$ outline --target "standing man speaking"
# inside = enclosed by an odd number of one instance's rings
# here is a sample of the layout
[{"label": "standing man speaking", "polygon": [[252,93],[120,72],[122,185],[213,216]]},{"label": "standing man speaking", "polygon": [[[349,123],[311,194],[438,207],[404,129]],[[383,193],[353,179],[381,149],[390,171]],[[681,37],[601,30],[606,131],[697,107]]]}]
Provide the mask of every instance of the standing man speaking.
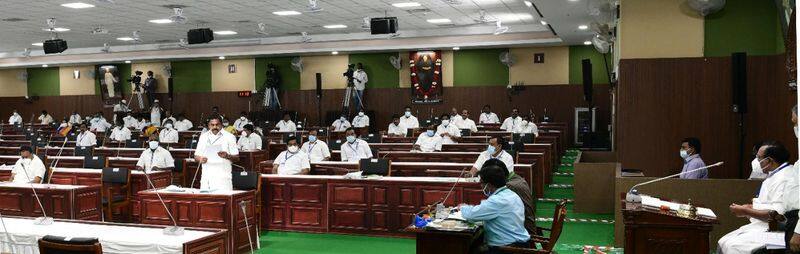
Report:
[{"label": "standing man speaking", "polygon": [[238,156],[239,152],[235,136],[228,132],[222,130],[222,120],[218,117],[211,117],[208,123],[208,131],[200,135],[194,158],[197,162],[201,164],[203,172],[201,178],[201,183],[200,188],[206,190],[232,190],[232,163],[238,160]]}]

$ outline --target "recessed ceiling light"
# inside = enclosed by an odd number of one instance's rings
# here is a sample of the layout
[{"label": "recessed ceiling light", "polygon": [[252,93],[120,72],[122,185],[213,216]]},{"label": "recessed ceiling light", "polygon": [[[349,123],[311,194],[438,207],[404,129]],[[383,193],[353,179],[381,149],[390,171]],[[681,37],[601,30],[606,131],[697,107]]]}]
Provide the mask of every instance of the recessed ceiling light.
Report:
[{"label": "recessed ceiling light", "polygon": [[590,41],[584,41],[583,44],[586,45],[592,45],[592,42]]},{"label": "recessed ceiling light", "polygon": [[43,43],[41,42],[35,42],[37,43],[33,43],[30,45],[41,47],[43,46]]},{"label": "recessed ceiling light", "polygon": [[589,29],[588,28],[588,26],[586,25],[580,25],[579,24],[578,29],[583,30]]},{"label": "recessed ceiling light", "polygon": [[44,63],[41,67],[45,68],[49,66],[50,65],[45,64]]},{"label": "recessed ceiling light", "polygon": [[68,28],[59,27],[55,27],[57,28],[53,28],[53,31],[58,32],[66,32],[72,30]]},{"label": "recessed ceiling light", "polygon": [[458,46],[451,48],[454,50],[460,50],[460,47],[456,47]]},{"label": "recessed ceiling light", "polygon": [[93,5],[80,2],[76,2],[72,3],[69,3],[61,4],[61,6],[69,8],[78,9],[91,8],[96,6]]},{"label": "recessed ceiling light", "polygon": [[567,0],[570,2],[576,2],[580,0],[578,0]]},{"label": "recessed ceiling light", "polygon": [[540,20],[540,24],[542,25],[546,25],[545,26],[549,24],[544,20],[542,20],[544,19]]},{"label": "recessed ceiling light", "polygon": [[297,11],[275,11],[277,12],[273,12],[273,14],[281,16],[298,15],[302,14],[301,13]]},{"label": "recessed ceiling light", "polygon": [[238,34],[237,32],[229,30],[226,30],[222,31],[214,31],[214,34],[221,35],[233,35]]},{"label": "recessed ceiling light", "polygon": [[118,39],[116,40],[125,41],[133,41],[134,39],[130,37],[120,37],[115,39]]},{"label": "recessed ceiling light", "polygon": [[224,56],[219,56],[218,59],[220,60],[224,60],[227,58]]},{"label": "recessed ceiling light", "polygon": [[130,64],[132,62],[129,60],[123,61],[127,64]]},{"label": "recessed ceiling light", "polygon": [[528,0],[524,1],[525,5],[528,7],[533,7],[533,3],[530,1],[526,1]]},{"label": "recessed ceiling light", "polygon": [[402,3],[397,3],[391,4],[395,7],[402,8],[413,7],[417,7],[421,6],[421,4],[417,2],[400,2]]},{"label": "recessed ceiling light", "polygon": [[168,19],[155,19],[153,20],[149,20],[150,23],[161,24],[168,24],[173,22],[172,20]]},{"label": "recessed ceiling light", "polygon": [[347,28],[347,26],[342,24],[336,24],[332,25],[325,25],[324,28],[331,29],[338,29]]},{"label": "recessed ceiling light", "polygon": [[332,51],[331,54],[334,55],[338,55],[339,52],[337,51]]},{"label": "recessed ceiling light", "polygon": [[450,19],[444,18],[439,18],[437,19],[428,19],[427,22],[436,24],[445,23],[450,23],[451,21]]}]

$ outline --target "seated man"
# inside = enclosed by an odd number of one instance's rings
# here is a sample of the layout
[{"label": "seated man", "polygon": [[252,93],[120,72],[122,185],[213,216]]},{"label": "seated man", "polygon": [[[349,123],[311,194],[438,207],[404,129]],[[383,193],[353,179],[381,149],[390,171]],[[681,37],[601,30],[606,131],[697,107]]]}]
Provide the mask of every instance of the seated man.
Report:
[{"label": "seated man", "polygon": [[404,113],[403,118],[402,116],[399,123],[407,129],[415,129],[420,127],[419,121],[418,121],[417,117],[413,116],[411,111],[411,107],[407,105],[404,109]]},{"label": "seated man", "polygon": [[236,135],[238,132],[234,126],[230,125],[229,121],[225,119],[223,121],[223,130],[224,130],[232,134]]},{"label": "seated man", "polygon": [[504,120],[500,128],[501,130],[505,130],[506,131],[511,132],[516,128],[521,125],[522,119],[519,115],[518,110],[517,108],[513,108],[510,116]]},{"label": "seated man", "polygon": [[718,242],[718,253],[751,253],[766,246],[764,240],[770,234],[774,234],[781,238],[784,232],[767,232],[769,228],[768,220],[770,211],[775,211],[779,214],[784,214],[783,197],[787,178],[796,177],[787,173],[792,171],[786,170],[792,166],[787,162],[790,156],[788,150],[781,144],[777,142],[765,142],[759,149],[757,156],[758,160],[758,167],[769,176],[762,183],[757,197],[752,200],[752,204],[741,205],[735,204],[730,205],[731,212],[738,217],[744,217],[749,219],[750,223],[739,228],[723,236]]},{"label": "seated man", "polygon": [[513,132],[513,133],[526,134],[532,134],[536,137],[538,137],[538,128],[535,123],[531,121],[529,116],[523,116],[522,119],[523,119],[521,123]]},{"label": "seated man", "polygon": [[431,125],[427,127],[426,132],[420,134],[420,135],[415,143],[412,148],[412,151],[431,152],[437,151],[441,151],[443,142],[442,136],[436,134],[435,125]]},{"label": "seated man", "polygon": [[460,139],[461,135],[461,131],[456,125],[451,123],[449,115],[443,114],[441,117],[441,123],[436,130],[436,135],[441,136],[443,140],[442,139],[443,144],[455,144]]},{"label": "seated man", "polygon": [[166,170],[171,171],[174,169],[174,160],[169,151],[159,146],[156,134],[151,134],[148,139],[148,148],[143,151],[138,160],[136,166],[137,170],[143,170],[148,173],[154,171]]},{"label": "seated man", "polygon": [[8,123],[13,125],[16,124],[21,124],[23,121],[22,117],[19,114],[16,109],[14,109],[12,114],[9,118]]},{"label": "seated man", "polygon": [[688,172],[700,168],[707,166],[706,165],[700,156],[701,150],[701,144],[699,139],[691,137],[683,139],[681,146],[680,155],[683,160],[683,167],[680,176],[681,179],[708,179],[708,169],[699,170],[694,172]]},{"label": "seated man", "polygon": [[90,131],[88,129],[85,123],[82,123],[79,128],[79,133],[76,138],[76,146],[79,147],[93,147],[97,144],[96,135]]},{"label": "seated man", "polygon": [[499,117],[494,113],[490,111],[492,110],[488,104],[483,107],[481,115],[479,117],[479,122],[480,124],[484,124],[488,123],[489,124],[493,124],[500,123]]},{"label": "seated man", "polygon": [[50,123],[54,122],[54,119],[47,111],[43,110],[41,114],[38,118],[38,119],[40,122],[40,124],[47,125],[51,124]]},{"label": "seated man", "polygon": [[287,140],[287,150],[282,152],[274,159],[273,166],[273,173],[277,173],[279,175],[296,175],[300,174],[302,175],[309,174],[310,170],[310,162],[306,153],[301,150],[298,145],[298,138],[291,138]]},{"label": "seated man", "polygon": [[192,128],[193,126],[192,122],[190,120],[186,119],[185,114],[179,114],[177,119],[178,119],[174,126],[177,131],[186,131]]},{"label": "seated man", "polygon": [[317,139],[318,132],[315,128],[308,131],[308,141],[302,145],[301,150],[305,152],[309,157],[310,162],[314,163],[322,161],[326,161],[330,159],[331,155],[328,145],[323,141]]},{"label": "seated man", "polygon": [[353,127],[358,128],[362,128],[369,127],[370,123],[370,118],[362,111],[357,112],[359,113],[354,117],[354,118],[352,122]]},{"label": "seated man", "polygon": [[136,129],[140,130],[144,131],[143,130],[151,125],[148,118],[144,117],[140,117],[140,118],[135,128]]},{"label": "seated man", "polygon": [[164,128],[160,131],[159,136],[159,140],[161,143],[168,144],[174,144],[179,142],[179,136],[178,131],[174,129],[173,123],[171,120],[167,120],[164,124]]},{"label": "seated man", "polygon": [[357,162],[363,159],[367,159],[374,157],[368,143],[365,141],[360,139],[356,136],[354,128],[350,127],[345,132],[346,138],[346,142],[341,145],[341,161]]},{"label": "seated man", "polygon": [[460,210],[464,219],[473,222],[483,222],[485,232],[484,236],[485,242],[488,248],[488,253],[503,253],[498,248],[503,246],[520,247],[529,247],[530,236],[525,227],[525,207],[520,197],[506,186],[507,180],[507,174],[505,169],[496,165],[485,165],[479,172],[481,185],[483,185],[483,191],[487,198],[478,205],[474,206],[464,204],[460,205]]},{"label": "seated man", "polygon": [[237,144],[240,150],[250,151],[255,150],[262,150],[262,140],[261,136],[254,132],[254,126],[251,124],[246,124],[243,128]]},{"label": "seated man", "polygon": [[72,115],[70,115],[69,119],[69,123],[73,125],[74,126],[76,126],[83,122],[82,118],[81,117],[78,113],[77,111],[73,111]]},{"label": "seated man", "polygon": [[122,119],[124,122],[124,127],[138,129],[138,120],[134,117],[133,117],[131,112],[127,112],[127,115]]},{"label": "seated man", "polygon": [[101,112],[98,112],[95,116],[90,122],[91,124],[90,128],[92,131],[99,132],[105,132],[113,126],[103,117]]},{"label": "seated man", "polygon": [[504,163],[509,172],[513,172],[514,164],[513,157],[507,152],[502,149],[505,144],[505,140],[502,136],[491,137],[487,150],[481,153],[471,169],[470,174],[474,176],[477,175],[478,169],[482,167],[485,162],[490,159],[498,159]]},{"label": "seated man", "polygon": [[402,124],[400,121],[400,117],[396,114],[395,113],[392,117],[392,121],[389,125],[387,131],[387,135],[390,136],[396,136],[405,137],[407,134],[407,130]]},{"label": "seated man", "polygon": [[252,123],[248,118],[247,120],[247,112],[243,112],[245,111],[241,112],[240,118],[235,121],[234,124],[234,129],[235,127],[237,131],[241,131],[243,130],[245,125],[249,124],[253,124]]},{"label": "seated man", "polygon": [[491,165],[496,165],[504,169],[504,172],[507,172],[507,181],[506,186],[520,197],[525,207],[525,227],[529,234],[533,235],[536,234],[536,202],[533,198],[532,192],[528,183],[520,176],[514,173],[513,170],[508,170],[503,162],[497,159],[490,159],[485,162],[483,166],[484,167]]},{"label": "seated man", "polygon": [[170,110],[166,110],[165,112],[165,116],[166,116],[162,121],[161,127],[162,126],[168,121],[170,121],[174,124],[177,120],[174,116]]},{"label": "seated man", "polygon": [[344,131],[348,128],[352,127],[350,122],[347,119],[345,115],[341,115],[339,119],[335,120],[332,124],[333,131],[338,132]]},{"label": "seated man", "polygon": [[474,121],[468,118],[470,117],[469,112],[467,109],[463,109],[461,113],[461,120],[457,122],[456,126],[460,129],[467,129],[471,131],[471,132],[475,132],[478,131],[477,127]]},{"label": "seated man", "polygon": [[282,120],[277,123],[275,127],[279,132],[292,132],[297,131],[297,128],[295,124],[291,119],[289,113],[285,113]]},{"label": "seated man", "polygon": [[40,158],[33,153],[33,147],[26,145],[20,146],[20,159],[14,164],[10,178],[11,182],[18,183],[42,183],[46,169],[44,164]]},{"label": "seated man", "polygon": [[131,139],[131,131],[123,126],[122,121],[118,121],[117,125],[113,128],[109,137],[111,140],[123,142],[124,141]]}]

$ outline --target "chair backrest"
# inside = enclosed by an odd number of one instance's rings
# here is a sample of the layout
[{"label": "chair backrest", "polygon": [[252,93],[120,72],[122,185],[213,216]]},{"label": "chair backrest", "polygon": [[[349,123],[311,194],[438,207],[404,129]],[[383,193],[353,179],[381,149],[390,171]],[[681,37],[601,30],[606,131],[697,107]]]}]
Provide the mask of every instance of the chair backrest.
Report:
[{"label": "chair backrest", "polygon": [[391,161],[387,159],[361,159],[359,162],[359,168],[363,175],[372,175],[391,176]]},{"label": "chair backrest", "polygon": [[102,169],[102,183],[121,184],[127,184],[129,180],[130,176],[130,170],[126,168],[111,168],[107,167]]},{"label": "chair backrest", "polygon": [[102,249],[101,244],[97,238],[69,238],[57,236],[46,235],[38,241],[39,253],[44,254],[102,254]]},{"label": "chair backrest", "polygon": [[461,135],[462,137],[471,136],[471,132],[472,133],[470,129],[460,129],[461,133]]},{"label": "chair backrest", "polygon": [[544,246],[543,246],[545,250],[552,251],[554,248],[559,238],[562,231],[564,222],[566,218],[567,209],[566,206],[566,200],[562,200],[555,206],[554,216],[548,243]]},{"label": "chair backrest", "polygon": [[363,139],[369,143],[380,143],[381,141],[381,135],[371,134],[369,134],[361,138]]},{"label": "chair backrest", "polygon": [[125,147],[128,148],[141,148],[143,147],[142,144],[139,139],[130,139],[125,141]]},{"label": "chair backrest", "polygon": [[100,169],[104,168],[106,165],[106,158],[103,156],[85,156],[84,159],[84,163],[83,167],[85,168]]},{"label": "chair backrest", "polygon": [[48,142],[47,138],[46,138],[39,136],[32,140],[32,146],[37,147],[45,147],[48,143]]},{"label": "chair backrest", "polygon": [[183,167],[184,161],[179,159],[174,161],[174,167],[172,171],[175,172],[183,172]]},{"label": "chair backrest", "polygon": [[198,140],[196,139],[186,140],[186,148],[195,149],[196,149],[198,142]]},{"label": "chair backrest", "polygon": [[67,134],[67,140],[70,141],[76,141],[77,139],[77,133],[73,132],[69,132],[71,133]]},{"label": "chair backrest", "polygon": [[244,171],[237,172],[232,172],[232,181],[233,189],[238,190],[257,190],[259,186],[260,175],[256,172]]},{"label": "chair backrest", "polygon": [[338,140],[334,140],[328,144],[330,149],[331,150],[340,150],[343,143],[344,142],[340,139],[336,139]]},{"label": "chair backrest", "polygon": [[78,146],[80,147],[75,147],[74,152],[74,156],[92,156],[93,152],[93,148],[92,147],[88,147]]}]

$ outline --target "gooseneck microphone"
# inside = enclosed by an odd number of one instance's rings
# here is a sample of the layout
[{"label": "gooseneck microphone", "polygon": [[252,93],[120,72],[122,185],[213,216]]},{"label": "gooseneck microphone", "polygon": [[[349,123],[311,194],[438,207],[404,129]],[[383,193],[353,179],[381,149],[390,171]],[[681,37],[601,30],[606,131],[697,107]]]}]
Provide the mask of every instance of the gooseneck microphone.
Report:
[{"label": "gooseneck microphone", "polygon": [[148,183],[151,187],[161,203],[174,226],[169,226],[163,229],[163,235],[168,235],[179,236],[184,234],[184,228],[177,225],[177,223],[170,210],[165,203],[159,193],[159,192],[154,185],[149,176],[149,171],[143,169],[144,174],[146,179]]},{"label": "gooseneck microphone", "polygon": [[22,170],[25,175],[26,179],[28,179],[34,198],[37,202],[42,212],[43,216],[39,217],[34,220],[34,225],[49,225],[53,224],[53,218],[47,216],[45,209],[43,206],[41,201],[36,191],[36,188],[33,182],[32,183],[33,178],[32,178],[28,175],[27,170],[25,166],[22,162],[20,162],[20,166],[24,168]]},{"label": "gooseneck microphone", "polygon": [[641,197],[638,192],[639,191],[635,188],[645,185],[657,182],[674,177],[678,176],[682,174],[690,173],[719,166],[723,165],[723,162],[717,162],[716,164],[709,165],[692,170],[686,172],[682,172],[660,178],[655,179],[637,184],[632,187],[626,195],[626,201],[633,203],[641,203]]},{"label": "gooseneck microphone", "polygon": [[246,226],[247,236],[249,244],[251,254],[255,253],[254,250],[253,242],[251,237],[250,230],[249,222],[248,221],[249,219],[247,215],[246,206],[249,201],[240,201],[239,204],[245,218],[244,219]]}]

